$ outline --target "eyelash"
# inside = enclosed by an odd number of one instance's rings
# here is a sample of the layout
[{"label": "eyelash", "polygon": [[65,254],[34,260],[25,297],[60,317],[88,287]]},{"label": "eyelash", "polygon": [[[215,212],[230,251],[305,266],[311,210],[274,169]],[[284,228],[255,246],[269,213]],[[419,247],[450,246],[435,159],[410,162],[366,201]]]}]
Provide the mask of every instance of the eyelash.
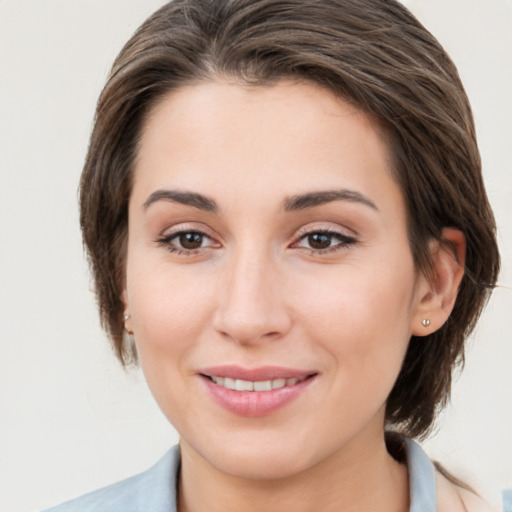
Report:
[{"label": "eyelash", "polygon": [[178,231],[174,232],[168,235],[165,235],[157,239],[156,241],[159,246],[163,247],[170,252],[178,255],[191,256],[196,255],[203,251],[206,247],[200,247],[196,249],[186,249],[172,244],[172,241],[184,235],[198,235],[202,237],[202,240],[207,239],[214,242],[212,238],[205,233],[199,230],[195,229],[185,229]]},{"label": "eyelash", "polygon": [[[156,240],[157,244],[174,254],[186,256],[193,256],[201,253],[206,248],[213,246],[216,242],[208,235],[200,230],[192,229],[184,229],[161,237]],[[332,243],[332,239],[338,239],[339,243],[323,249],[317,249],[309,247],[300,247],[313,254],[328,254],[347,249],[358,241],[355,238],[335,230],[326,228],[319,228],[306,231],[306,229],[290,247],[299,247],[299,243],[315,235],[323,235],[331,238],[330,243]],[[173,245],[172,241],[184,235],[198,235],[202,238],[201,243],[206,239],[212,242],[210,246],[193,249],[187,249]]]},{"label": "eyelash", "polygon": [[324,249],[317,249],[306,247],[301,247],[304,249],[313,254],[328,254],[348,249],[349,247],[357,242],[356,238],[347,235],[338,231],[328,228],[319,228],[307,231],[299,236],[298,241],[293,243],[292,247],[298,245],[301,241],[305,240],[314,235],[322,235],[339,240],[339,243],[328,247]]}]

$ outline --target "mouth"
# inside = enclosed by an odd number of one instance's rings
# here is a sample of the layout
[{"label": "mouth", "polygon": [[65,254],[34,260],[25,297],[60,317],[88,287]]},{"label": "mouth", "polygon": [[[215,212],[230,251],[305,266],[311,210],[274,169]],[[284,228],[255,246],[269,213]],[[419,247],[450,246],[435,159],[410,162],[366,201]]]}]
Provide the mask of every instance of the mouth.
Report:
[{"label": "mouth", "polygon": [[230,412],[239,416],[250,417],[259,417],[269,415],[286,406],[301,396],[319,376],[318,372],[297,370],[278,367],[263,367],[251,370],[233,366],[225,366],[206,369],[202,369],[198,374],[205,384],[206,389],[215,402]]},{"label": "mouth", "polygon": [[230,390],[256,392],[270,391],[286,387],[293,386],[309,378],[312,378],[315,374],[300,378],[280,378],[269,380],[254,381],[241,379],[236,379],[228,377],[201,375],[205,377],[216,384]]}]

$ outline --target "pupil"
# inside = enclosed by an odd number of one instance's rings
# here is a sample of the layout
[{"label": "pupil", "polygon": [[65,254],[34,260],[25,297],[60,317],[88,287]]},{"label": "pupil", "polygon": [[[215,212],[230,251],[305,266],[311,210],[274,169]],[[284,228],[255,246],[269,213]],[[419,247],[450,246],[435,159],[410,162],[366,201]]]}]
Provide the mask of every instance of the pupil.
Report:
[{"label": "pupil", "polygon": [[179,239],[180,244],[183,248],[188,249],[196,249],[201,247],[203,239],[202,235],[198,233],[191,232],[187,233],[180,234]]},{"label": "pupil", "polygon": [[311,247],[315,249],[325,249],[331,246],[331,235],[325,234],[317,233],[308,236],[308,241]]}]

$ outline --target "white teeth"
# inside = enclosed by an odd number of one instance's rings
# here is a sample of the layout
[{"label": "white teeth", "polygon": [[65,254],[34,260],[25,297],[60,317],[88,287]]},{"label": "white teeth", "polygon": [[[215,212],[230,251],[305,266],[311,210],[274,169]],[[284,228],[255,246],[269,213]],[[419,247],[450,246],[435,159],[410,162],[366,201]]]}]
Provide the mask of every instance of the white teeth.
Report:
[{"label": "white teeth", "polygon": [[283,387],[286,386],[286,379],[276,379],[272,381],[272,389],[278,389]]},{"label": "white teeth", "polygon": [[237,379],[236,382],[236,390],[239,391],[253,391],[254,389],[254,383],[250,381],[241,380]]},{"label": "white teeth", "polygon": [[225,378],[223,377],[211,377],[212,380],[217,384],[222,385],[220,386],[225,386]]},{"label": "white teeth", "polygon": [[268,380],[266,381],[262,381],[254,382],[254,391],[268,391],[272,390],[272,381]]},{"label": "white teeth", "polygon": [[211,376],[211,380],[215,383],[228,389],[240,391],[268,391],[282,388],[286,386],[293,386],[303,379],[292,378],[286,379],[278,379],[262,381],[256,381],[256,382],[239,379],[235,379],[224,377]]},{"label": "white teeth", "polygon": [[227,378],[225,378],[224,381],[224,387],[226,387],[228,389],[236,389],[236,383],[235,379]]}]

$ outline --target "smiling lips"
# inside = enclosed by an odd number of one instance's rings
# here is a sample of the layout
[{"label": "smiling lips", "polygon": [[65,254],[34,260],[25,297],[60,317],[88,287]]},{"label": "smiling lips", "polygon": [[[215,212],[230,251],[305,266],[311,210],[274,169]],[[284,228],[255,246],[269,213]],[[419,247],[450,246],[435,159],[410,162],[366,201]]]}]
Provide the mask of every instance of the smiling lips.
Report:
[{"label": "smiling lips", "polygon": [[277,379],[261,381],[251,381],[239,379],[235,379],[226,377],[212,377],[209,378],[215,383],[228,389],[239,391],[269,391],[282,388],[286,386],[292,386],[298,383],[299,379],[295,378],[285,379]]},{"label": "smiling lips", "polygon": [[255,417],[268,415],[286,405],[302,394],[305,389],[310,385],[318,373],[275,367],[264,367],[252,370],[231,366],[221,366],[201,370],[199,373],[212,397],[217,403],[229,411],[241,416],[250,417]]}]

